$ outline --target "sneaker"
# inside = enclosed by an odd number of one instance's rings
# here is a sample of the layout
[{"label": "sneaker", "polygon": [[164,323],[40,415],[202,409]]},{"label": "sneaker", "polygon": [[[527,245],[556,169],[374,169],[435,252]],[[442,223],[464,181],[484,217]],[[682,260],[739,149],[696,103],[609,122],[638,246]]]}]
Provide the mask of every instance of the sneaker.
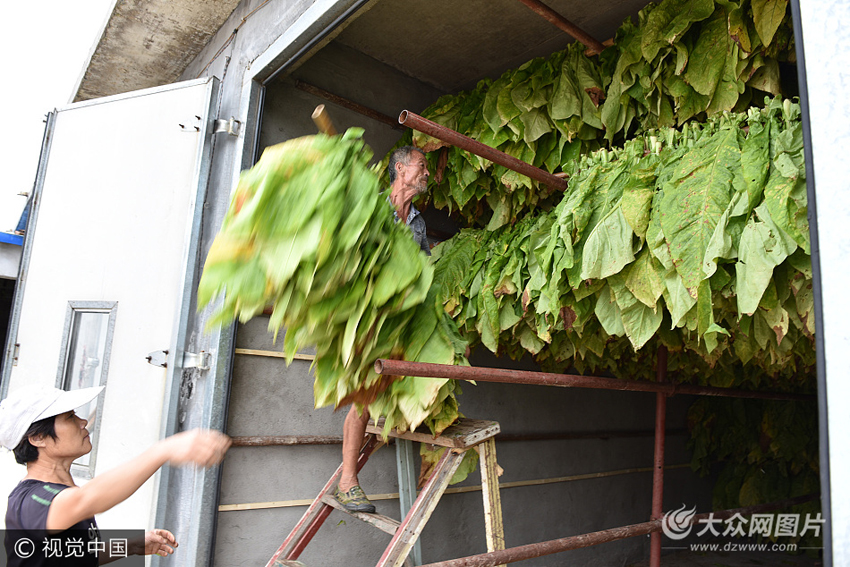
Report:
[{"label": "sneaker", "polygon": [[369,501],[362,489],[359,485],[355,485],[346,492],[341,491],[338,486],[334,494],[334,498],[346,509],[353,512],[375,513],[376,509],[374,505]]}]

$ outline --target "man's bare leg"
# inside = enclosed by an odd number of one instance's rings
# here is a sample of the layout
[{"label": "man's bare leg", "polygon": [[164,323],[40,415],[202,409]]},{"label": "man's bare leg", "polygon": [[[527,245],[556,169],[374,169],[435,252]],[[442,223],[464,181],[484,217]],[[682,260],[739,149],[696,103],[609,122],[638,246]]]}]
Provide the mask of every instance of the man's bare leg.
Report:
[{"label": "man's bare leg", "polygon": [[352,405],[344,423],[343,436],[343,466],[339,484],[339,488],[346,493],[351,487],[359,484],[357,473],[357,462],[359,457],[359,453],[365,437],[366,428],[369,418],[368,411],[364,411],[362,416],[360,416],[354,406]]},{"label": "man's bare leg", "polygon": [[334,497],[348,510],[358,512],[372,513],[376,511],[375,507],[368,499],[359,484],[357,476],[357,463],[360,451],[364,441],[366,428],[369,418],[368,412],[364,411],[363,416],[359,415],[353,405],[345,419],[343,434],[343,465],[340,479]]}]

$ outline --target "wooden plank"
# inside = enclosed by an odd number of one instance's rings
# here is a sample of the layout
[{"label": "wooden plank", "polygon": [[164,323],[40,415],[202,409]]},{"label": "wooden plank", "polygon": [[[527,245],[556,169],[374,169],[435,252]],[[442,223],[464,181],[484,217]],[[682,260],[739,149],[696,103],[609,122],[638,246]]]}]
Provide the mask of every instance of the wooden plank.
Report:
[{"label": "wooden plank", "polygon": [[400,524],[397,520],[377,513],[366,513],[349,511],[331,495],[327,494],[322,497],[322,502],[340,511],[356,518],[381,530],[393,536]]},{"label": "wooden plank", "polygon": [[446,450],[437,465],[433,474],[420,493],[416,501],[408,514],[402,522],[391,542],[384,552],[376,567],[399,567],[403,564],[411,549],[437,505],[449,482],[461,463],[465,451]]},{"label": "wooden plank", "polygon": [[[525,487],[609,477],[613,476],[646,472],[652,472],[655,467],[642,467],[595,473],[591,473],[544,479],[537,479],[500,483],[500,489]],[[306,498],[297,500],[277,501],[231,504],[223,504],[218,506],[218,511],[222,512],[292,507],[309,505],[314,501]],[[481,485],[472,485],[445,489],[444,494],[459,494],[475,492],[483,489]],[[399,499],[399,493],[383,493],[366,495],[370,501]],[[683,469],[692,467],[688,462],[680,464],[665,466],[665,470]]]},{"label": "wooden plank", "polygon": [[[504,529],[500,497],[499,478],[499,467],[496,460],[496,453],[495,440],[491,438],[476,447],[480,457],[479,464],[481,475],[487,548],[488,552],[504,550],[505,546]],[[505,567],[503,564],[498,567]]]},{"label": "wooden plank", "polygon": [[[435,438],[428,430],[400,433],[391,430],[389,437],[431,444],[444,447],[462,449],[471,447],[489,438],[494,436],[500,432],[500,425],[494,421],[466,419],[461,419],[455,424],[446,429],[441,435]],[[383,431],[382,422],[374,424],[371,420],[367,426],[367,432],[382,436]]]},{"label": "wooden plank", "polygon": [[[273,351],[253,349],[236,348],[234,352],[238,355],[243,355],[260,356],[276,358],[286,358],[286,353],[279,351]],[[296,360],[312,361],[315,359],[315,355],[309,354],[296,353],[292,356]]]}]

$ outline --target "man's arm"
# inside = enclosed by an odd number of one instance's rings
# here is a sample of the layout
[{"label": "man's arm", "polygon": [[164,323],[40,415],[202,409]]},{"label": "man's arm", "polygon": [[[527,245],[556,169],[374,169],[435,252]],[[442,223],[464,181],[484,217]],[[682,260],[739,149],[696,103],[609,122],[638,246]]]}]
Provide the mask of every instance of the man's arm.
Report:
[{"label": "man's arm", "polygon": [[193,463],[206,467],[212,466],[220,462],[230,444],[230,438],[218,432],[194,430],[169,437],[159,442],[137,457],[118,467],[94,478],[82,487],[73,487],[63,490],[52,500],[45,527],[49,531],[62,531],[85,519],[110,509],[128,498],[165,463],[169,462],[174,465]]}]

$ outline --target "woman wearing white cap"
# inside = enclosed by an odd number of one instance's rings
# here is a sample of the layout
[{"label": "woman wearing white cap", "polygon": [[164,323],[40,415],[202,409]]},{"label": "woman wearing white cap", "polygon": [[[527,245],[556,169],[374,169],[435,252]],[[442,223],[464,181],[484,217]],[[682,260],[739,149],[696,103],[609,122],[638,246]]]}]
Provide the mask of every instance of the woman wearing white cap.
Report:
[{"label": "woman wearing white cap", "polygon": [[[0,403],[0,444],[14,452],[17,463],[26,465],[28,473],[10,494],[6,517],[6,545],[8,566],[40,566],[45,565],[80,566],[97,565],[113,559],[87,543],[99,537],[94,515],[106,511],[128,498],[164,464],[213,466],[221,461],[230,445],[230,438],[218,432],[197,430],[180,433],[162,440],[137,457],[112,470],[97,476],[81,487],[76,486],[70,471],[72,462],[92,449],[85,420],[77,416],[73,410],[88,403],[100,393],[102,387],[66,391],[54,388],[28,386],[15,391]],[[46,538],[83,537],[82,557],[47,557],[39,544],[33,544],[31,549],[15,549],[14,538],[20,538],[24,533],[29,541],[40,542]],[[144,542],[130,543],[129,554],[167,556],[178,545],[174,537],[168,530],[157,529],[145,534]]]}]

